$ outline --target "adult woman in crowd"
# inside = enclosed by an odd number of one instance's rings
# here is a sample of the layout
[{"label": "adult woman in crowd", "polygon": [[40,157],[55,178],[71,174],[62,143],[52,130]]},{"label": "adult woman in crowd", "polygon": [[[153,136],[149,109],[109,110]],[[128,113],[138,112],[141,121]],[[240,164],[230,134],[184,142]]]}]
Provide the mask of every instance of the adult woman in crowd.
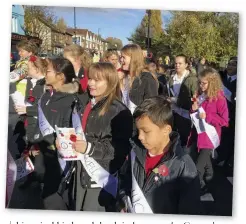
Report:
[{"label": "adult woman in crowd", "polygon": [[178,55],[175,59],[175,73],[170,77],[169,84],[169,90],[170,96],[169,101],[171,101],[173,105],[174,117],[174,129],[180,134],[180,138],[182,146],[186,146],[188,138],[191,128],[191,123],[189,111],[190,111],[192,104],[191,99],[197,90],[197,78],[195,74],[191,73],[188,69],[188,61],[186,55]]}]

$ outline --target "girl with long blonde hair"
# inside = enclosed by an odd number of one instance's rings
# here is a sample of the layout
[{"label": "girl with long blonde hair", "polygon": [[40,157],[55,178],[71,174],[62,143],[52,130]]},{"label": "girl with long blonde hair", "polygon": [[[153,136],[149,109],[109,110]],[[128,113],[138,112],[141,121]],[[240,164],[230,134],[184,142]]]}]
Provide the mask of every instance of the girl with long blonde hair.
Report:
[{"label": "girl with long blonde hair", "polygon": [[70,61],[73,65],[74,67],[75,73],[80,82],[82,90],[85,91],[87,90],[88,80],[87,74],[89,67],[90,66],[92,62],[92,58],[90,56],[81,46],[76,44],[71,44],[73,45],[66,46],[64,49],[64,57]]},{"label": "girl with long blonde hair", "polygon": [[146,65],[142,50],[140,46],[136,44],[128,44],[123,47],[121,51],[121,59],[122,69],[127,73],[123,81],[123,85],[124,89],[122,92],[124,97],[122,97],[123,101],[128,107],[131,111],[133,113],[136,107],[146,99],[158,95],[158,81],[156,75],[151,73],[148,69],[148,66]]},{"label": "girl with long blonde hair", "polygon": [[229,121],[227,103],[223,92],[221,79],[218,73],[215,69],[209,68],[202,71],[199,76],[199,85],[198,94],[193,96],[192,114],[197,112],[198,119],[200,119],[203,124],[203,131],[199,131],[199,129],[194,127],[191,132],[188,142],[188,146],[191,146],[194,141],[197,145],[198,151],[198,156],[192,155],[193,159],[195,160],[199,175],[201,187],[202,191],[206,189],[206,183],[212,179],[213,175],[213,169],[211,161],[211,157],[213,151],[218,147],[220,143],[221,133],[221,128],[227,126]]},{"label": "girl with long blonde hair", "polygon": [[[89,78],[88,87],[90,97],[88,97],[84,94],[80,96],[80,102],[77,107],[78,114],[83,114],[81,118],[81,126],[85,135],[85,140],[78,140],[75,144],[75,150],[81,154],[88,155],[100,165],[102,171],[114,179],[116,173],[122,165],[130,149],[130,145],[129,140],[132,134],[133,119],[131,114],[127,107],[120,101],[120,91],[119,80],[116,68],[110,63],[100,62],[91,65],[89,69],[88,78]],[[80,177],[74,184],[76,188],[74,199],[76,202],[76,210],[91,211],[115,211],[115,195],[112,194],[112,191],[102,188],[92,175],[87,172],[84,165],[79,161],[76,164],[76,179],[78,174]],[[116,186],[110,187],[110,189],[116,191]],[[84,195],[81,197],[77,195]]]}]

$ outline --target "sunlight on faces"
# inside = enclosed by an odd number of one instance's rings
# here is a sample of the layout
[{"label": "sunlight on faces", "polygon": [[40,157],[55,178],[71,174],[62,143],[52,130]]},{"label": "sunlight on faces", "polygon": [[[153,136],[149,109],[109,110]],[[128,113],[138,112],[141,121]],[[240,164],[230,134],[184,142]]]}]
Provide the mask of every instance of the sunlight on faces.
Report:
[{"label": "sunlight on faces", "polygon": [[108,87],[108,83],[103,74],[98,71],[94,71],[96,72],[90,72],[89,75],[88,86],[90,93],[90,95],[94,97],[99,99],[103,97],[104,96],[106,92]]},{"label": "sunlight on faces", "polygon": [[122,52],[121,59],[122,69],[126,71],[129,71],[130,67],[131,57]]},{"label": "sunlight on faces", "polygon": [[31,56],[32,54],[32,53],[25,50],[21,48],[18,48],[18,53],[21,58],[25,58]]},{"label": "sunlight on faces", "polygon": [[118,61],[119,63],[118,56],[114,54],[108,57],[108,62],[112,63],[115,67],[116,69],[118,66]]},{"label": "sunlight on faces", "polygon": [[208,80],[205,78],[203,77],[199,79],[199,85],[202,92],[206,92],[208,90],[209,84]]},{"label": "sunlight on faces", "polygon": [[57,73],[54,69],[51,63],[49,61],[46,74],[45,78],[47,86],[48,85],[50,85],[54,87],[54,85],[58,84],[59,83],[64,83],[65,79],[64,74],[62,73]]},{"label": "sunlight on faces", "polygon": [[38,68],[35,67],[33,63],[33,62],[28,61],[27,66],[28,64],[28,76],[30,76],[32,78],[37,79],[38,78],[38,74],[39,72]]},{"label": "sunlight on faces", "polygon": [[184,73],[188,65],[189,64],[185,63],[185,58],[183,57],[176,57],[175,60],[175,68],[176,72],[180,74]]},{"label": "sunlight on faces", "polygon": [[136,126],[138,130],[138,138],[146,149],[153,155],[158,155],[162,153],[166,143],[169,141],[169,134],[170,134],[172,130],[170,125],[165,125],[162,127],[160,127],[155,124],[150,120],[148,116],[144,115],[136,119]]}]

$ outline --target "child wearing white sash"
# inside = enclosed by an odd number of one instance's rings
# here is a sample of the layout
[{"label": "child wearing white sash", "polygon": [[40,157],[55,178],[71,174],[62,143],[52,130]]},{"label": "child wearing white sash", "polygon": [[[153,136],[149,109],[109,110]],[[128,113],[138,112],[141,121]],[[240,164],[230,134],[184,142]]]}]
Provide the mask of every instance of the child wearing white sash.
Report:
[{"label": "child wearing white sash", "polygon": [[143,100],[158,95],[158,91],[159,83],[156,74],[151,73],[148,68],[145,62],[142,50],[140,46],[136,44],[126,44],[121,50],[121,61],[122,69],[125,73],[124,79],[122,81],[122,101],[130,110],[133,113],[135,109],[139,104],[143,102]]},{"label": "child wearing white sash", "polygon": [[120,212],[140,213],[180,214],[197,214],[199,211],[199,202],[200,198],[199,191],[199,179],[195,165],[189,155],[185,154],[180,144],[179,134],[172,131],[173,116],[170,102],[159,96],[144,100],[136,109],[133,115],[139,134],[132,139],[132,150],[119,173],[119,188],[117,208]]},{"label": "child wearing white sash", "polygon": [[211,156],[215,149],[219,146],[220,142],[221,134],[221,128],[228,125],[228,110],[226,100],[223,93],[222,84],[220,77],[216,70],[209,68],[202,71],[199,76],[199,89],[198,96],[194,96],[192,100],[193,102],[191,113],[192,120],[194,125],[189,138],[188,142],[188,146],[195,142],[197,143],[198,152],[198,156],[193,158],[195,159],[199,175],[202,194],[206,189],[206,183],[212,179],[213,175],[213,169],[211,160]]},{"label": "child wearing white sash", "polygon": [[72,182],[73,190],[71,194],[74,200],[74,210],[91,211],[104,211],[111,212],[115,211],[115,199],[117,192],[118,181],[117,178],[117,173],[124,162],[127,155],[130,149],[130,144],[129,140],[132,136],[133,122],[132,116],[129,110],[120,100],[120,90],[119,79],[116,68],[110,63],[96,63],[90,66],[88,75],[89,79],[88,86],[90,97],[86,94],[80,95],[77,111],[77,119],[73,119],[73,124],[74,128],[84,134],[85,139],[78,138],[74,146],[75,150],[81,154],[80,161],[76,161],[76,167],[73,184]]}]

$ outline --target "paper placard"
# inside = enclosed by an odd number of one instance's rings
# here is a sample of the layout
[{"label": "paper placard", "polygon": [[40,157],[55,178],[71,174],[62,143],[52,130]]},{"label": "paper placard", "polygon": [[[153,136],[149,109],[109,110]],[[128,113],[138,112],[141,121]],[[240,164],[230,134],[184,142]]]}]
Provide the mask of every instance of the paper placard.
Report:
[{"label": "paper placard", "polygon": [[60,148],[58,151],[60,158],[66,161],[68,161],[79,160],[78,155],[78,153],[74,150],[72,146],[75,143],[70,140],[71,135],[75,135],[76,137],[76,133],[74,128],[60,128],[56,126],[55,127],[57,136],[59,143]]},{"label": "paper placard", "polygon": [[190,114],[190,115],[192,122],[194,125],[196,129],[198,134],[205,132],[205,129],[204,124],[202,120],[202,119],[199,118],[199,112],[197,112]]},{"label": "paper placard", "polygon": [[25,99],[23,95],[18,91],[16,91],[12,94],[10,94],[11,97],[13,101],[15,106],[25,106]]}]

